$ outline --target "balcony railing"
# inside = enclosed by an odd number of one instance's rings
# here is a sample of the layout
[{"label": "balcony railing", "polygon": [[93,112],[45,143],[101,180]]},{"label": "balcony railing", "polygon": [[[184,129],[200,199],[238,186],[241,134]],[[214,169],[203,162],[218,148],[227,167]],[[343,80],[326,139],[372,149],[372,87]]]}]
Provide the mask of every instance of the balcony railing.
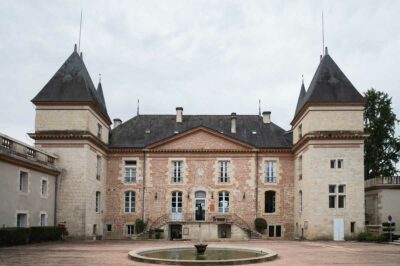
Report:
[{"label": "balcony railing", "polygon": [[400,185],[400,176],[389,176],[387,177],[378,177],[370,179],[365,180],[365,187],[369,187],[379,185]]},{"label": "balcony railing", "polygon": [[30,161],[42,164],[48,166],[54,167],[54,163],[56,158],[35,148],[22,143],[7,136],[0,133],[0,152],[4,154],[8,154],[26,159]]}]

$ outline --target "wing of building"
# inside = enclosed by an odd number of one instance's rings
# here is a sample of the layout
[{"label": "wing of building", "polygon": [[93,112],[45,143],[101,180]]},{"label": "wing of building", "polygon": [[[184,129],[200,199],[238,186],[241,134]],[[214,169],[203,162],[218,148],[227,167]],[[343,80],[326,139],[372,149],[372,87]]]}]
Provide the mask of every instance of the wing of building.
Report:
[{"label": "wing of building", "polygon": [[[124,122],[118,119],[110,120],[101,83],[95,88],[82,58],[75,49],[73,53],[32,101],[36,107],[35,132],[30,133],[36,147],[58,156],[57,165],[63,171],[58,175],[56,221],[65,224],[72,237],[89,239],[94,236],[109,239],[159,237],[170,239],[198,239],[200,223],[204,239],[213,240],[224,238],[238,239],[261,238],[273,238],[342,239],[362,231],[364,227],[364,199],[363,142],[366,136],[363,131],[363,119],[364,99],[342,72],[327,52],[322,58],[308,90],[302,83],[290,132],[273,123],[271,112],[265,112],[261,115],[244,115],[233,113],[225,115],[186,115],[182,107],[177,107],[173,115],[139,114]],[[261,234],[254,229],[254,218],[264,218],[269,225]],[[138,234],[138,218],[147,223],[144,233]]]}]

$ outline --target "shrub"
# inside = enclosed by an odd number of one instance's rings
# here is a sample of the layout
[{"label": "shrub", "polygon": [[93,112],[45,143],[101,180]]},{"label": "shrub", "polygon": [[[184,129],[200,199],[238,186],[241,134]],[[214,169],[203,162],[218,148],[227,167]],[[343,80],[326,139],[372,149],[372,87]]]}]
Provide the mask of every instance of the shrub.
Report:
[{"label": "shrub", "polygon": [[366,232],[363,232],[359,234],[358,233],[357,240],[363,242],[363,241],[372,242],[387,242],[389,238],[388,239],[388,235],[384,234],[385,235],[374,235],[370,233]]},{"label": "shrub", "polygon": [[4,246],[19,245],[26,244],[29,242],[30,230],[29,228],[1,228],[0,231],[0,246]]},{"label": "shrub", "polygon": [[263,218],[256,218],[254,222],[256,230],[261,233],[266,229],[267,229],[267,225],[268,227],[266,220]]},{"label": "shrub", "polygon": [[144,221],[140,219],[136,219],[135,224],[136,233],[138,234],[143,232],[146,226],[147,225],[143,222]]},{"label": "shrub", "polygon": [[31,230],[30,237],[30,242],[38,242],[51,241],[60,240],[62,235],[63,229],[64,228],[49,226],[45,226],[47,227],[31,227],[30,230]]},{"label": "shrub", "polygon": [[5,246],[20,245],[30,243],[35,243],[39,242],[48,241],[60,240],[62,233],[64,229],[59,227],[47,226],[49,227],[42,227],[20,228],[0,228],[0,246]]}]

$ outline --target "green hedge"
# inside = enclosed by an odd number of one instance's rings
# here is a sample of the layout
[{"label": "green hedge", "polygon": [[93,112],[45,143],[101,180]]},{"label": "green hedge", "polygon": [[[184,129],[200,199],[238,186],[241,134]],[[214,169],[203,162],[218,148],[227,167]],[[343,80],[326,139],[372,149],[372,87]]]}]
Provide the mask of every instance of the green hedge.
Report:
[{"label": "green hedge", "polygon": [[363,241],[372,242],[387,242],[389,238],[388,235],[374,235],[370,233],[366,232],[362,232],[357,236],[357,240],[360,241],[365,242]]},{"label": "green hedge", "polygon": [[254,221],[255,227],[258,232],[263,233],[266,228],[267,230],[268,225],[265,219],[263,218],[256,218]]},{"label": "green hedge", "polygon": [[64,229],[59,227],[47,226],[49,227],[42,227],[20,228],[0,228],[0,246],[5,246],[20,245],[30,243],[34,243],[48,241],[60,240]]},{"label": "green hedge", "polygon": [[50,241],[61,240],[62,233],[64,229],[59,227],[48,226],[46,227],[31,227],[30,230],[30,242],[41,242]]}]

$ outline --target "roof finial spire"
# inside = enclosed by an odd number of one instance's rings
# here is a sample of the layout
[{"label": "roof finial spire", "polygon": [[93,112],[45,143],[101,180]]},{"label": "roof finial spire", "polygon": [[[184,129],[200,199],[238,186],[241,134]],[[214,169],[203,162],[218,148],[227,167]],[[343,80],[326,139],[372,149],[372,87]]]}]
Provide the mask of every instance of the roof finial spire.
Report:
[{"label": "roof finial spire", "polygon": [[259,98],[259,116],[261,116],[261,101]]},{"label": "roof finial spire", "polygon": [[322,11],[322,53],[323,57],[325,54],[325,50],[324,52],[325,47],[324,40],[324,18],[323,9]]},{"label": "roof finial spire", "polygon": [[99,73],[99,83],[101,83],[101,73]]},{"label": "roof finial spire", "polygon": [[302,83],[304,86],[304,75],[302,73]]},{"label": "roof finial spire", "polygon": [[137,116],[139,116],[139,98],[137,101]]},{"label": "roof finial spire", "polygon": [[81,9],[80,24],[79,35],[78,50],[79,51],[80,51],[81,39],[81,35],[82,21],[82,7]]}]

